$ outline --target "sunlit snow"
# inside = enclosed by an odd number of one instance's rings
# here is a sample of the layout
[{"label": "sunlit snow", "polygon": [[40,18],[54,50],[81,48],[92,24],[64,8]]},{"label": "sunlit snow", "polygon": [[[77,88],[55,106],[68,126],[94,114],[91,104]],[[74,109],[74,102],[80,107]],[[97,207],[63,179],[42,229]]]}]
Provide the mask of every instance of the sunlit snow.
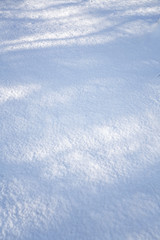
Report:
[{"label": "sunlit snow", "polygon": [[160,4],[158,0],[7,0],[0,2],[0,240],[160,240],[160,235],[160,19]]}]

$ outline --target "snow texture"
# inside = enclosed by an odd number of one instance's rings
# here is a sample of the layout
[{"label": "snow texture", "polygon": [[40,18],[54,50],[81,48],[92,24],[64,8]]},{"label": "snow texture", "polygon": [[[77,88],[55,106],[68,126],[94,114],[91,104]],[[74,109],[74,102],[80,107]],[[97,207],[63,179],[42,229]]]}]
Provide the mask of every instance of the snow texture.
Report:
[{"label": "snow texture", "polygon": [[160,240],[160,54],[160,0],[15,0],[0,1],[0,240]]}]

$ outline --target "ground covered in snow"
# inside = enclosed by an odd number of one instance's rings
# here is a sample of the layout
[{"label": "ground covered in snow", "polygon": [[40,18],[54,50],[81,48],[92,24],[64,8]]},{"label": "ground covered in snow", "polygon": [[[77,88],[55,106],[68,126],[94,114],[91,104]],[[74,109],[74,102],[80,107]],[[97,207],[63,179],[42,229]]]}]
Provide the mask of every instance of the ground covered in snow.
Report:
[{"label": "ground covered in snow", "polygon": [[159,0],[14,0],[0,1],[0,240],[7,240],[160,240],[160,235],[160,56],[160,7]]}]

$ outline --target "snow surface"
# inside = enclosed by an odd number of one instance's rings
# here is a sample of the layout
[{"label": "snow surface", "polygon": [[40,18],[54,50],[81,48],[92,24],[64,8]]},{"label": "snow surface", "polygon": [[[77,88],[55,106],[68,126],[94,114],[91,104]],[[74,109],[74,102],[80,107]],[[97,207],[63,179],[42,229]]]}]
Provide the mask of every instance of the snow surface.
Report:
[{"label": "snow surface", "polygon": [[160,240],[160,235],[160,23],[160,0],[13,0],[0,0],[0,7],[0,240],[7,240]]}]

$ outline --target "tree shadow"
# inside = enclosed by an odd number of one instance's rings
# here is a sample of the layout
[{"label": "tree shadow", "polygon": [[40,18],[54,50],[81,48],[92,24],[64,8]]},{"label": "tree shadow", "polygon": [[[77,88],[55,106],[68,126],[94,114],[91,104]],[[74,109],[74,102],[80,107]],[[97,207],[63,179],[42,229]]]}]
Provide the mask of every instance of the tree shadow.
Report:
[{"label": "tree shadow", "polygon": [[[13,18],[11,11],[9,16],[4,14],[2,15],[2,19],[19,23],[18,32],[23,35],[13,38],[11,35],[7,41],[2,41],[1,46],[1,52],[16,51],[23,49],[43,48],[66,45],[88,45],[106,44],[120,38],[132,37],[147,33],[155,26],[158,19],[158,13],[154,12],[152,14],[149,12],[137,14],[136,9],[132,10],[132,13],[125,13],[126,9],[123,12],[121,8],[116,10],[116,12],[109,13],[110,9],[106,9],[103,13],[101,9],[92,7],[92,5],[89,7],[81,2],[76,3],[65,3],[56,5],[54,9],[51,7],[47,7],[45,15],[42,10],[36,9],[40,13],[34,14],[31,9],[20,15],[13,14]],[[58,8],[65,10],[58,13],[58,11],[51,14],[51,11]],[[8,26],[9,35],[12,31],[12,27]],[[76,11],[72,10],[72,6],[77,6]],[[54,27],[59,23],[59,28]],[[42,39],[37,36],[41,34]],[[49,38],[44,36],[49,34]],[[98,12],[100,16],[96,16]],[[78,30],[80,34],[76,34]],[[78,12],[78,7],[80,8]]]}]

